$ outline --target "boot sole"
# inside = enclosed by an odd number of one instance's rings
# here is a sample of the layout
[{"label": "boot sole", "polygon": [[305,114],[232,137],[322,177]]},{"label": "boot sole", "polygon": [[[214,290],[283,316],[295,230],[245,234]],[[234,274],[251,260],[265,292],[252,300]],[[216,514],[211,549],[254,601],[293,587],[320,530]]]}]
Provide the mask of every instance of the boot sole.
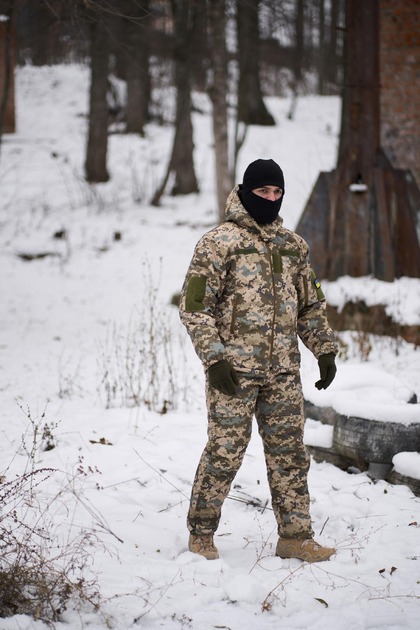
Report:
[{"label": "boot sole", "polygon": [[275,556],[285,559],[299,559],[310,563],[326,561],[333,555],[334,555],[335,551],[330,554],[326,556],[305,556],[305,554],[297,555],[293,555],[285,553],[280,553],[276,552]]}]

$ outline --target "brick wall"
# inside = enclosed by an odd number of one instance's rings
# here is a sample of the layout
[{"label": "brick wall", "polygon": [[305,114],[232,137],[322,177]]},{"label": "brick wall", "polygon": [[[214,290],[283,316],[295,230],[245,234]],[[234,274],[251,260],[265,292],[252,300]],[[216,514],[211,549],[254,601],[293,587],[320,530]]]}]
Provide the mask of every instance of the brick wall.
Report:
[{"label": "brick wall", "polygon": [[394,167],[411,169],[420,188],[420,0],[380,0],[380,72],[381,94],[381,144]]}]

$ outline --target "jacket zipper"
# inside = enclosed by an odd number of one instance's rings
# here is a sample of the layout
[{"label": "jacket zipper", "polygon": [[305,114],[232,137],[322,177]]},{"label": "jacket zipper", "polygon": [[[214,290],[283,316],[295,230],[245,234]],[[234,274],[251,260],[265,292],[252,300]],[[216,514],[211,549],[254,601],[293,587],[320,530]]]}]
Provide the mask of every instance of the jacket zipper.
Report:
[{"label": "jacket zipper", "polygon": [[234,298],[232,305],[232,315],[230,329],[230,333],[231,335],[234,333],[234,329],[236,318],[236,312],[237,308],[238,298]]},{"label": "jacket zipper", "polygon": [[276,295],[275,282],[271,250],[267,241],[266,245],[269,261],[271,275],[273,290],[273,313],[272,330],[270,350],[269,361],[272,365],[272,361],[274,342],[275,319],[276,313]]}]

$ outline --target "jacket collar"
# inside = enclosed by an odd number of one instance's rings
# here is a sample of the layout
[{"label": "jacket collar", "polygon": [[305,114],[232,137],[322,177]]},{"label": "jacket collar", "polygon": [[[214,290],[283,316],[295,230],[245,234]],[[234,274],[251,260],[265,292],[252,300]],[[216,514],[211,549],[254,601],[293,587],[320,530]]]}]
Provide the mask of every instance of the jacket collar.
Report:
[{"label": "jacket collar", "polygon": [[225,213],[226,221],[234,222],[240,226],[258,234],[265,241],[272,241],[278,233],[278,229],[282,227],[283,220],[279,215],[273,223],[261,225],[256,222],[247,211],[242,204],[238,194],[239,186],[234,187],[227,200],[225,208]]}]

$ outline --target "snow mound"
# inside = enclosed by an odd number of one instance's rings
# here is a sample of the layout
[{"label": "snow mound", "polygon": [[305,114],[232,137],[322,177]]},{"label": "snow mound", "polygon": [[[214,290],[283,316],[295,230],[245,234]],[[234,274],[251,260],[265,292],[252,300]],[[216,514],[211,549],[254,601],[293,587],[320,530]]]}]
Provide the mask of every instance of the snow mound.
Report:
[{"label": "snow mound", "polygon": [[414,452],[402,452],[397,454],[393,457],[392,461],[395,471],[404,476],[411,477],[411,478],[420,480],[420,453]]},{"label": "snow mound", "polygon": [[414,423],[420,423],[420,404],[412,404],[408,403],[413,394],[412,390],[399,380],[399,376],[391,374],[380,368],[367,363],[360,364],[340,364],[336,377],[332,385],[326,390],[318,391],[313,384],[318,377],[317,373],[313,373],[311,378],[305,379],[305,386],[304,391],[306,399],[315,405],[321,407],[330,406],[337,412],[343,415],[385,422],[401,423],[407,425]]},{"label": "snow mound", "polygon": [[394,321],[404,325],[420,325],[420,279],[406,277],[395,279],[392,283],[379,280],[369,276],[360,278],[355,278],[348,276],[344,276],[335,281],[323,280],[322,287],[328,303],[333,306],[337,306],[340,312],[347,302],[364,300],[367,306],[378,304],[386,305],[385,311]]},{"label": "snow mound", "polygon": [[304,438],[303,440],[305,445],[326,448],[332,448],[333,444],[333,433],[334,427],[329,425],[325,425],[318,421],[309,418],[306,420],[305,427]]},{"label": "snow mound", "polygon": [[232,578],[225,587],[230,600],[235,601],[243,602],[251,604],[257,603],[263,600],[267,593],[261,583],[253,577],[249,575],[240,574]]}]

